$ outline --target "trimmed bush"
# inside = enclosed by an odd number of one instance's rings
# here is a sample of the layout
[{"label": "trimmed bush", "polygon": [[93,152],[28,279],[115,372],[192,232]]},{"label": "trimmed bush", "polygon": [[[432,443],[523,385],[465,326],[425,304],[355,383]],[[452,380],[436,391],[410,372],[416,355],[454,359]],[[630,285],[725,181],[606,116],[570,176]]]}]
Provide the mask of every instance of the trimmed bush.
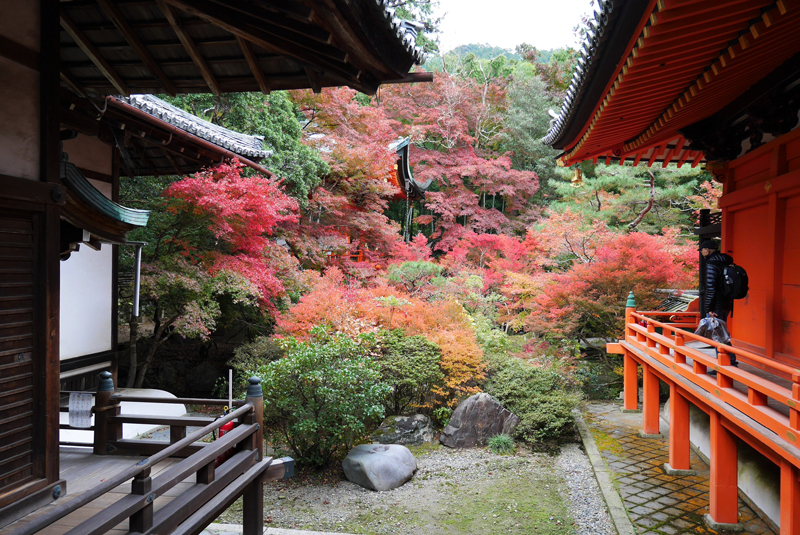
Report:
[{"label": "trimmed bush", "polygon": [[385,412],[382,403],[391,388],[380,380],[379,365],[367,355],[375,346],[375,338],[365,334],[352,339],[342,335],[333,336],[316,329],[307,343],[291,338],[282,341],[285,357],[258,367],[253,373],[263,378],[265,426],[272,438],[286,443],[296,456],[299,463],[317,467],[325,466],[336,454],[345,454],[355,442],[366,434],[367,426],[383,418]]},{"label": "trimmed bush", "polygon": [[444,376],[440,367],[442,353],[437,345],[420,335],[406,336],[401,328],[390,331],[381,331],[379,338],[379,350],[375,359],[379,364],[382,381],[390,385],[391,391],[383,403],[388,414],[395,415],[403,414],[406,409],[431,409],[430,393],[433,386],[440,385]]},{"label": "trimmed bush", "polygon": [[505,407],[520,417],[520,423],[515,430],[515,437],[530,443],[560,437],[569,429],[573,421],[572,410],[578,406],[582,398],[580,393],[569,386],[566,378],[555,370],[534,366],[529,362],[505,355],[494,355],[490,361],[491,377],[486,386],[486,392],[492,395]]}]

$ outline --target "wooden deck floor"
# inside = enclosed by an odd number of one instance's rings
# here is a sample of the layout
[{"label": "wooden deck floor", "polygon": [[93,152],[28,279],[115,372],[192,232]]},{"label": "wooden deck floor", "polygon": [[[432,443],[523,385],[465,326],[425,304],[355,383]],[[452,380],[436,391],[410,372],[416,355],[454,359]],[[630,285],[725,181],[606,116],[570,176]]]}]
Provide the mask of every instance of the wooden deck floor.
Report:
[{"label": "wooden deck floor", "polygon": [[[62,447],[60,456],[61,476],[67,483],[67,494],[57,501],[36,511],[0,530],[0,535],[9,535],[17,528],[60,505],[67,503],[108,478],[125,470],[140,461],[144,457],[112,456],[99,456],[92,454],[89,448],[80,448]],[[130,491],[130,480],[120,486],[53,524],[48,528],[39,532],[43,535],[62,535],[92,516],[114,503]],[[157,510],[194,483],[194,475],[154,501]],[[156,477],[159,473],[181,460],[179,459],[166,459],[152,468],[151,477]],[[116,534],[128,533],[128,522],[126,520],[109,533]]]}]

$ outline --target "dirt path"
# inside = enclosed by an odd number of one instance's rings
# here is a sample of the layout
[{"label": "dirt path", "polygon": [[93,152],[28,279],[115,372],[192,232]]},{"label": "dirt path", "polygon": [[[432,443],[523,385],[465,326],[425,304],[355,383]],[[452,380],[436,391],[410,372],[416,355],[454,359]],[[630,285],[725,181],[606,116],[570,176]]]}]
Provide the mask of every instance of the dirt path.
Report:
[{"label": "dirt path", "polygon": [[[569,490],[565,481],[564,470],[559,467],[558,457],[521,450],[514,456],[497,456],[485,450],[451,450],[436,446],[412,450],[417,460],[418,469],[411,481],[399,488],[386,492],[373,492],[346,481],[342,473],[331,473],[314,481],[301,477],[268,485],[265,490],[265,526],[271,527],[344,532],[356,534],[379,534],[400,533],[416,535],[441,534],[485,535],[574,534],[576,530],[569,508]],[[240,508],[235,505],[218,522],[240,523],[241,519]]]}]

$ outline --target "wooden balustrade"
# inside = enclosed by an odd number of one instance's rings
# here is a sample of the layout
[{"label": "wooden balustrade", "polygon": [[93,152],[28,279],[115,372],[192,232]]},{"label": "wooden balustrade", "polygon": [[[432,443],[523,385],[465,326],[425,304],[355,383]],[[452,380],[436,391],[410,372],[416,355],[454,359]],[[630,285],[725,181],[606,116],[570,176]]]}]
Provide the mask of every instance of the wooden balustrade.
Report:
[{"label": "wooden balustrade", "polygon": [[[800,370],[755,354],[746,350],[717,342],[659,321],[644,313],[630,312],[626,341],[637,344],[640,349],[678,374],[751,418],[793,444],[797,444],[800,427]],[[731,354],[759,364],[761,368],[781,376],[790,376],[793,384],[790,389],[731,365]],[[717,359],[685,345],[687,339],[701,341],[717,349]],[[789,417],[767,404],[769,398],[785,406]],[[747,394],[743,393],[733,387],[734,380],[747,387]],[[716,378],[707,374],[708,370],[716,370]],[[688,359],[692,360],[692,365],[687,364]],[[663,333],[655,332],[658,327]]]},{"label": "wooden balustrade", "polygon": [[[245,534],[261,533],[263,529],[263,482],[288,477],[293,474],[293,460],[289,458],[279,459],[263,458],[263,400],[259,378],[251,378],[244,401],[235,402],[236,408],[219,418],[194,417],[174,418],[158,416],[120,414],[120,401],[140,401],[150,403],[174,403],[187,402],[187,398],[146,398],[115,394],[110,374],[104,372],[101,376],[95,403],[94,452],[100,455],[120,452],[151,455],[123,471],[100,482],[97,486],[14,531],[11,535],[26,535],[36,533],[131,479],[131,492],[67,532],[71,535],[91,535],[105,533],[128,519],[131,531],[137,533],[197,533],[238,497],[244,496],[243,510]],[[127,423],[146,423],[171,426],[170,442],[159,441],[125,440],[121,439],[121,427]],[[154,501],[191,476],[195,476],[195,484],[155,511]],[[239,422],[233,429],[209,444],[197,442],[231,421]],[[150,469],[168,457],[186,457],[181,461],[153,477]],[[219,405],[222,400],[191,399],[191,403],[201,405]],[[186,435],[186,426],[202,426],[199,430]]]}]

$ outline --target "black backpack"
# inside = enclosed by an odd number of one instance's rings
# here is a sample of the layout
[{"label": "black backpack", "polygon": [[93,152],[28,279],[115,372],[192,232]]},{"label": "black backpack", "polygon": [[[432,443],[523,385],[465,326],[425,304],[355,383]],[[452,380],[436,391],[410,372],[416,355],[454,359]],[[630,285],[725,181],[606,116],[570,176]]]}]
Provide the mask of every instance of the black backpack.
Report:
[{"label": "black backpack", "polygon": [[725,266],[723,270],[722,291],[723,295],[731,299],[741,299],[746,297],[748,293],[748,276],[745,269],[733,263]]}]

